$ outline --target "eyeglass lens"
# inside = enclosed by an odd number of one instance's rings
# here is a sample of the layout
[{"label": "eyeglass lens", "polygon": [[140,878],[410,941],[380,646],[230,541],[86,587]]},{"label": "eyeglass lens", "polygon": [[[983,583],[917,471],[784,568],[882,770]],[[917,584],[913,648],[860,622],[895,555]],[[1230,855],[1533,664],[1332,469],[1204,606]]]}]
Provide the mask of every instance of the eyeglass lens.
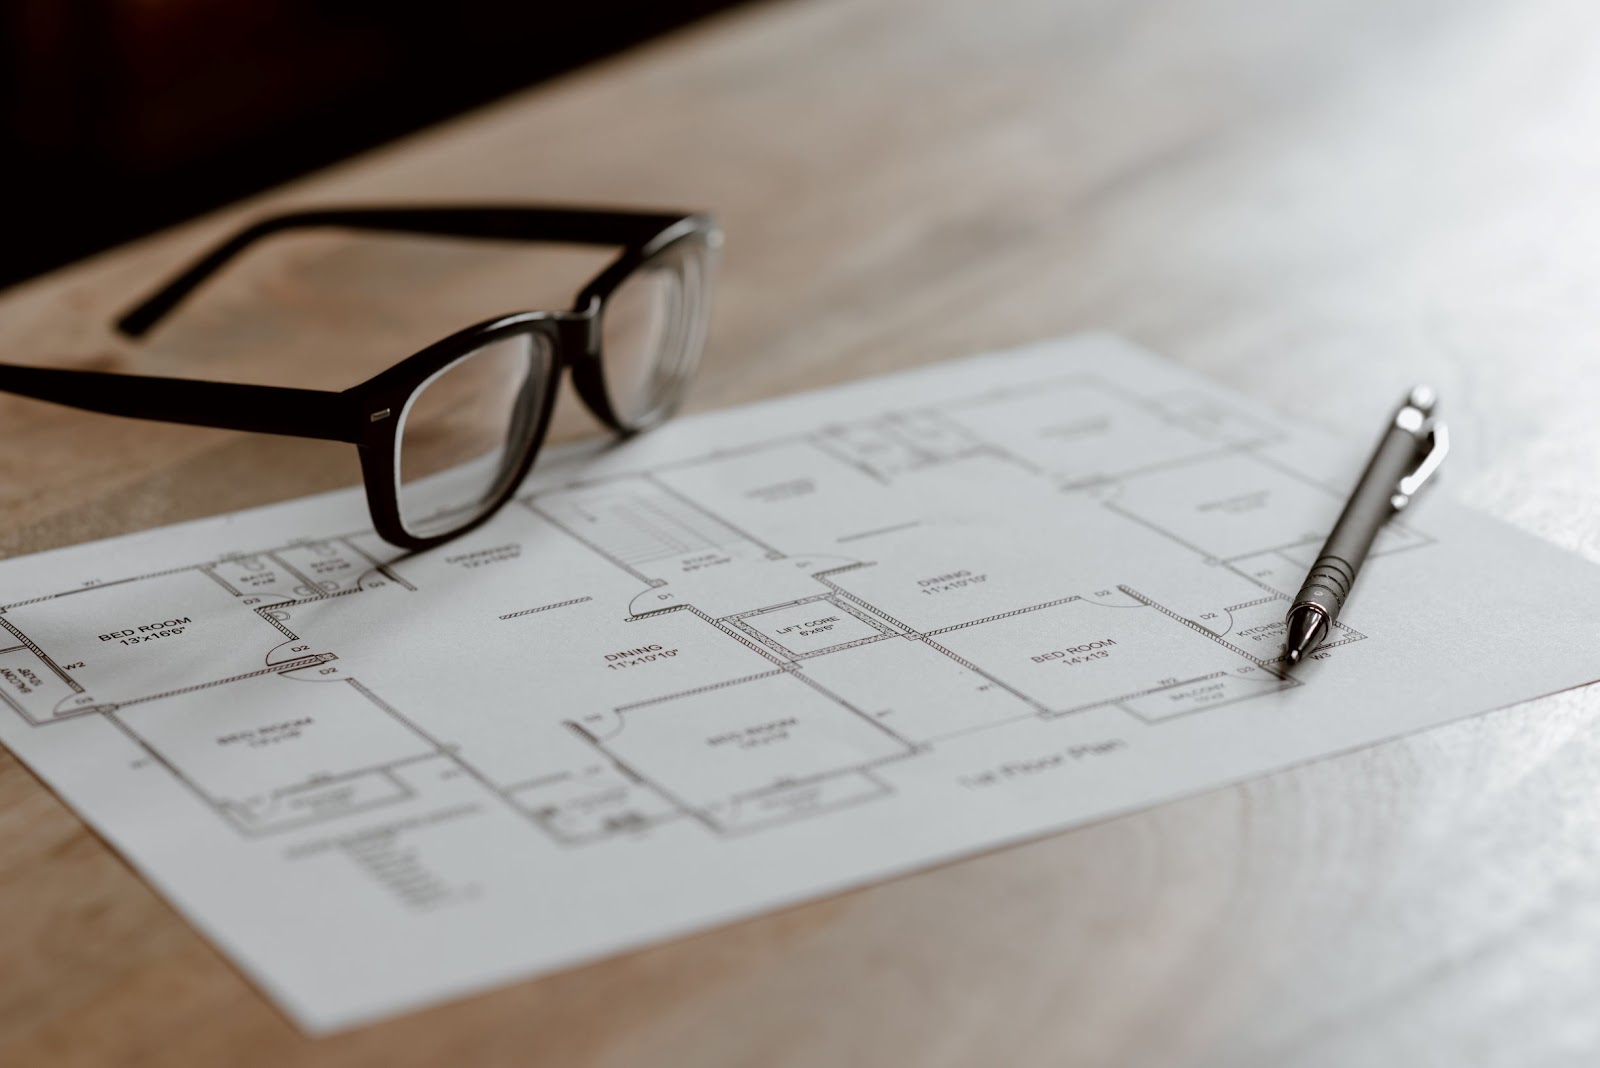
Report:
[{"label": "eyeglass lens", "polygon": [[553,356],[549,341],[542,335],[523,333],[499,339],[456,360],[428,379],[413,393],[399,420],[397,461],[398,497],[401,522],[414,537],[430,537],[452,531],[477,519],[500,499],[531,449],[552,374]]},{"label": "eyeglass lens", "polygon": [[602,375],[613,413],[623,426],[636,429],[657,420],[677,404],[697,367],[703,343],[709,302],[706,298],[710,251],[700,242],[683,241],[663,251],[630,274],[609,296],[602,311],[601,334]]}]

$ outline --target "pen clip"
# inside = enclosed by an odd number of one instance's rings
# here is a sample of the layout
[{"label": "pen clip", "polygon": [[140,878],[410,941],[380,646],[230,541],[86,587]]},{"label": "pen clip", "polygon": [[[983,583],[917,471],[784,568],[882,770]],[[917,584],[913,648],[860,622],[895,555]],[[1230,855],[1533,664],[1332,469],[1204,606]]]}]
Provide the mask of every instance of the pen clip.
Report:
[{"label": "pen clip", "polygon": [[1396,492],[1391,498],[1391,505],[1397,511],[1403,510],[1422,487],[1439,468],[1449,451],[1449,439],[1447,427],[1443,422],[1430,419],[1421,429],[1426,431],[1429,450],[1412,472],[1400,479]]}]

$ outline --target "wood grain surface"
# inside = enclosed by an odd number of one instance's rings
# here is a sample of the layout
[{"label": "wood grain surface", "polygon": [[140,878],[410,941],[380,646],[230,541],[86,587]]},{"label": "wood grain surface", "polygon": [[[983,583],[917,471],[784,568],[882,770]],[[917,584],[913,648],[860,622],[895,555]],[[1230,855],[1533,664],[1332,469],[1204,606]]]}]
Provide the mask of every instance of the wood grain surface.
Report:
[{"label": "wood grain surface", "polygon": [[[339,388],[477,317],[566,300],[593,256],[322,234],[285,239],[246,259],[139,352],[112,342],[107,319],[204,245],[266,205],[520,199],[708,207],[723,217],[728,238],[707,365],[692,407],[704,410],[1090,327],[1116,330],[1305,420],[1363,436],[1406,384],[1427,379],[1441,391],[1458,445],[1445,481],[1473,503],[1594,558],[1600,544],[1600,6],[1589,0],[803,0],[750,7],[207,220],[0,296],[0,359]],[[9,756],[0,755],[0,1065],[761,1065],[1515,1066],[1600,1063],[1600,696],[1580,690],[324,1040],[302,1038],[188,925]],[[0,397],[0,553],[23,553],[322,490],[357,479],[349,447],[137,423]],[[558,435],[594,431],[567,403]]]}]

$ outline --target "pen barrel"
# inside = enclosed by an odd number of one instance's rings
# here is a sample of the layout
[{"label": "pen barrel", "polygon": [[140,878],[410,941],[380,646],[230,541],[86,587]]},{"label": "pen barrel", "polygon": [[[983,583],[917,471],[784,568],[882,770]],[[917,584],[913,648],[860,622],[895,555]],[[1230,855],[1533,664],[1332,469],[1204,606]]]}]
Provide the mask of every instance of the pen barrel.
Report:
[{"label": "pen barrel", "polygon": [[1355,489],[1329,535],[1293,603],[1315,606],[1326,614],[1330,623],[1337,618],[1382,525],[1398,511],[1393,502],[1400,480],[1414,468],[1420,444],[1415,434],[1393,425],[1383,435]]}]

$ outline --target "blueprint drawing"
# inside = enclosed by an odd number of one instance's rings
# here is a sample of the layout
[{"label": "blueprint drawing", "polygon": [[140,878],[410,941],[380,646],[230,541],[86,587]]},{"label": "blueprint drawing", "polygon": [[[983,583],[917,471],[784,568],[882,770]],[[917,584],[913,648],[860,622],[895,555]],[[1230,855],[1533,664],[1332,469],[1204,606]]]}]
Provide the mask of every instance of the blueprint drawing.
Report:
[{"label": "blueprint drawing", "polygon": [[406,556],[372,535],[358,489],[0,563],[0,738],[307,1031],[334,1030],[1221,785],[1600,678],[1600,569],[1433,492],[1384,531],[1333,636],[1293,672],[1283,662],[1283,615],[1372,444],[1310,430],[1115,337],[1093,334],[689,419],[617,445],[580,445],[551,453],[504,511],[477,531],[429,552]]}]

